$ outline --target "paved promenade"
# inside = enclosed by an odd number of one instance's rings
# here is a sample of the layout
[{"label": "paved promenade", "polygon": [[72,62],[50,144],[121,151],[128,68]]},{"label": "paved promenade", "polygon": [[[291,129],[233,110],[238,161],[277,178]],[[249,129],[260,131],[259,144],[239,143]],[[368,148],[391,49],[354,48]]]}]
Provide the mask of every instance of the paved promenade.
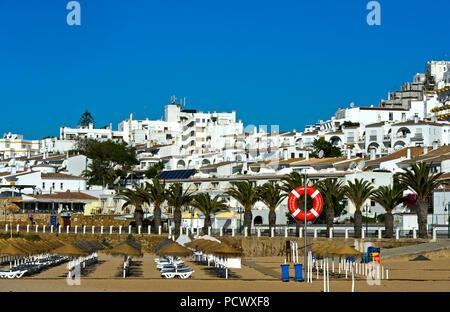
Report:
[{"label": "paved promenade", "polygon": [[427,243],[423,243],[415,245],[406,246],[389,249],[383,248],[381,250],[381,255],[382,259],[384,259],[396,256],[402,256],[411,255],[429,252],[441,250],[450,248],[450,240],[443,240],[441,241],[431,242]]}]

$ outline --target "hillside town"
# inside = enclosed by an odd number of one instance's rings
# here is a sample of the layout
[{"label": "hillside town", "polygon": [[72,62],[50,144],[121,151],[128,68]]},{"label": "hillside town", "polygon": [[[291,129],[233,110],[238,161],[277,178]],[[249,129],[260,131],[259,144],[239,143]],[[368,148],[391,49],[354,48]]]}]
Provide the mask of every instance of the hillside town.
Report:
[{"label": "hillside town", "polygon": [[[76,217],[110,216],[126,225],[133,221],[135,206],[128,204],[123,191],[152,183],[154,178],[167,185],[179,184],[192,194],[207,193],[212,197],[219,196],[226,204],[230,211],[217,213],[212,219],[211,228],[217,229],[242,231],[245,212],[237,200],[227,192],[236,182],[245,181],[255,187],[270,183],[280,183],[295,172],[306,177],[312,184],[327,178],[336,179],[344,184],[362,179],[369,182],[375,188],[392,185],[395,174],[403,172],[415,164],[424,163],[430,166],[433,173],[442,173],[439,180],[446,183],[450,178],[450,61],[429,61],[426,73],[418,73],[398,90],[391,92],[376,105],[358,106],[353,103],[336,111],[330,118],[290,131],[279,131],[279,125],[245,125],[238,118],[240,112],[205,112],[186,107],[186,100],[173,95],[164,107],[164,118],[160,120],[136,120],[131,113],[114,128],[112,123],[104,128],[95,128],[92,116],[86,111],[83,121],[76,127],[60,126],[60,136],[42,139],[26,138],[20,134],[6,133],[0,140],[0,199],[7,202],[2,209],[0,221],[6,224],[12,219],[40,225],[49,224],[51,216],[58,216],[58,224],[69,226],[76,224]],[[128,164],[124,162],[113,162],[110,169],[117,174],[95,180],[93,174],[97,159],[88,153],[83,153],[83,142],[113,142],[133,151],[136,162]],[[447,229],[449,218],[447,188],[443,186],[433,191],[429,203],[428,228]],[[394,226],[404,232],[418,227],[414,208],[399,204],[394,210]],[[251,228],[268,229],[270,210],[263,201],[256,201],[252,209]],[[386,212],[385,208],[370,197],[361,207],[363,216],[375,224]],[[182,212],[182,225],[186,228],[204,226],[205,217],[191,206],[186,204]],[[351,223],[355,212],[355,204],[344,197],[342,212],[332,220],[335,225]],[[286,196],[275,209],[277,226],[295,226],[289,218]],[[169,201],[161,203],[164,230],[168,231],[174,221],[174,214]],[[151,221],[154,216],[155,205],[146,203],[143,207],[144,218]]]}]

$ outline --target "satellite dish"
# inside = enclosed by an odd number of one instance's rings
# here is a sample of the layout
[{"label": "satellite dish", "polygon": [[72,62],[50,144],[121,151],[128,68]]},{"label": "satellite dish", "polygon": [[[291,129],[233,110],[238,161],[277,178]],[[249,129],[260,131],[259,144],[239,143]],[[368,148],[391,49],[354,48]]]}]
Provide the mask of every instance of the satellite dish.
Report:
[{"label": "satellite dish", "polygon": [[366,161],[362,160],[358,163],[357,167],[360,171],[361,170],[365,167],[365,162]]},{"label": "satellite dish", "polygon": [[319,159],[320,158],[323,158],[324,154],[324,151],[322,150],[320,150],[318,154]]}]

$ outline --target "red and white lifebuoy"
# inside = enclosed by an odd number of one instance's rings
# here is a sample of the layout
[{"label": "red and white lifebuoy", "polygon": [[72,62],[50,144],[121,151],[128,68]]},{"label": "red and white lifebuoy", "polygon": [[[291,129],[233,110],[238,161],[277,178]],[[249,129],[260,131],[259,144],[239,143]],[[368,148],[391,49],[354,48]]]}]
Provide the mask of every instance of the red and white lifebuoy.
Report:
[{"label": "red and white lifebuoy", "polygon": [[[299,208],[297,202],[299,197],[303,196],[305,192],[305,187],[301,186],[292,191],[289,197],[288,202],[288,208],[290,213],[295,219],[304,221],[305,217],[304,216],[304,210]],[[323,207],[323,199],[319,191],[311,187],[307,186],[306,191],[308,196],[310,196],[313,200],[313,208],[307,211],[307,221],[311,221],[319,217],[322,211]]]}]

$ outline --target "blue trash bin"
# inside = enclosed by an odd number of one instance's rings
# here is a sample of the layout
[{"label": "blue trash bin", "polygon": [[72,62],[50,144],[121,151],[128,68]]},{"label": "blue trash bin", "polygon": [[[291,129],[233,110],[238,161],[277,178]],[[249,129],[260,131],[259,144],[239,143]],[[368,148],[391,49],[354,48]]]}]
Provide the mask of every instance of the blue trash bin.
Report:
[{"label": "blue trash bin", "polygon": [[282,281],[285,282],[289,282],[289,264],[283,264],[281,265],[282,273]]},{"label": "blue trash bin", "polygon": [[302,274],[302,264],[296,264],[294,265],[295,273],[295,281],[303,281]]}]

